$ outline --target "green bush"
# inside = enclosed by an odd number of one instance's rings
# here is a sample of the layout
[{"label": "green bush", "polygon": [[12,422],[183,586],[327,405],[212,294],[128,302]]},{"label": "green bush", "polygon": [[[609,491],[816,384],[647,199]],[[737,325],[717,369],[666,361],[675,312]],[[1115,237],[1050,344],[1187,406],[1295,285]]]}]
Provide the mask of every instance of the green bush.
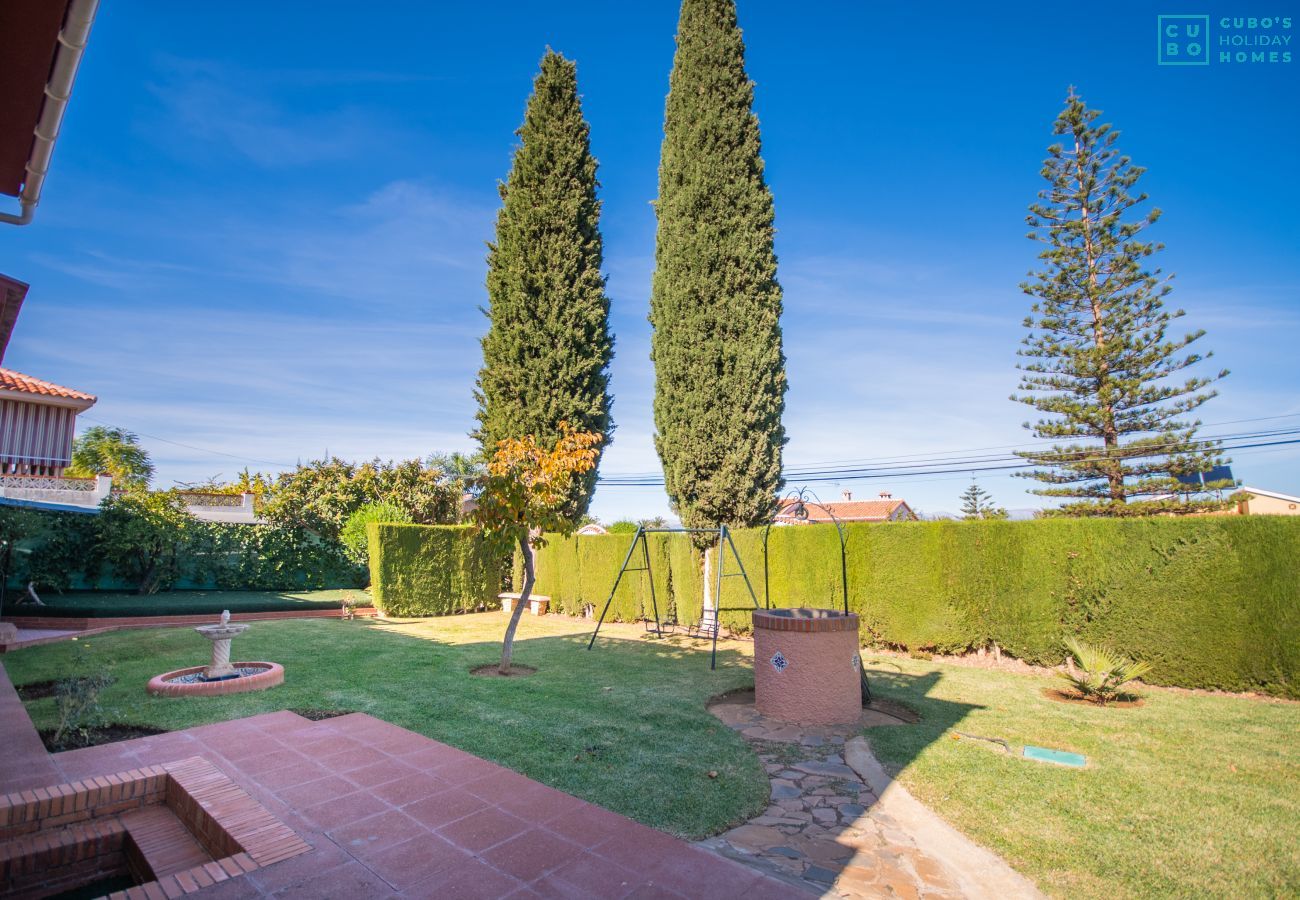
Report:
[{"label": "green bush", "polygon": [[378,501],[365,504],[354,511],[349,515],[340,533],[340,540],[349,559],[361,566],[368,566],[368,525],[372,522],[386,522],[398,524],[412,524],[411,515],[404,509],[392,503]]},{"label": "green bush", "polygon": [[170,492],[149,492],[138,490],[110,497],[103,502],[97,524],[97,549],[114,574],[126,581],[140,594],[151,594],[171,587],[181,575],[188,546],[203,525],[189,513],[179,496]]},{"label": "green bush", "polygon": [[[1071,637],[1112,647],[1118,653],[1151,663],[1150,683],[1300,695],[1300,535],[1300,519],[1226,516],[1201,518],[1059,519],[1020,522],[852,524],[845,527],[850,608],[859,614],[864,642],[907,650],[958,653],[992,645],[1033,664],[1058,665],[1064,660],[1064,640]],[[773,606],[841,606],[840,555],[837,531],[828,525],[772,528],[764,564],[762,528],[734,533],[735,543],[761,605],[768,596]],[[628,546],[629,535],[552,538],[538,554],[538,592],[551,595],[563,612],[579,613],[584,604],[603,606]],[[668,600],[681,622],[698,621],[702,599],[700,557],[683,534],[652,535],[652,563],[662,610],[665,574]],[[610,610],[613,619],[632,620],[649,608],[643,573],[629,573]],[[722,608],[749,605],[742,578],[724,581]],[[723,612],[723,623],[740,630],[748,626],[746,612]],[[728,553],[727,572],[736,571]]]},{"label": "green bush", "polygon": [[212,541],[212,561],[205,574],[198,565],[191,570],[191,580],[198,585],[214,584],[217,589],[247,591],[275,590],[288,591],[359,587],[364,584],[365,570],[347,557],[340,544],[328,541],[305,529],[285,526],[212,523],[208,531]]},{"label": "green bush", "polygon": [[405,617],[434,616],[494,607],[501,587],[502,560],[487,547],[473,527],[410,525],[373,522],[368,525],[371,586],[375,606],[386,614]]},{"label": "green bush", "polygon": [[363,570],[345,557],[342,546],[298,527],[208,522],[197,520],[163,500],[159,510],[151,511],[147,505],[115,497],[100,515],[29,511],[26,517],[0,521],[7,559],[4,575],[11,594],[33,581],[40,592],[78,590],[119,591],[138,590],[146,581],[157,590],[294,590],[357,587],[363,584]]}]

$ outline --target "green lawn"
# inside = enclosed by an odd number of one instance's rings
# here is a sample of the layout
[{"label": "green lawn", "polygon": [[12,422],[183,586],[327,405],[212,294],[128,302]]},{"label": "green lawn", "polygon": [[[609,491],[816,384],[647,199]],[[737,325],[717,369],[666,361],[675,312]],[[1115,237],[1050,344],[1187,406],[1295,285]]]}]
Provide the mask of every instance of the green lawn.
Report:
[{"label": "green lawn", "polygon": [[[338,708],[363,711],[495,761],[548,784],[677,835],[695,838],[718,832],[763,810],[770,792],[761,765],[742,739],[706,712],[708,697],[752,682],[752,671],[736,645],[720,645],[718,670],[710,672],[704,643],[671,644],[603,638],[592,652],[585,651],[587,627],[572,620],[523,618],[514,661],[539,668],[531,678],[505,679],[470,676],[469,668],[498,659],[505,618],[500,612],[408,622],[303,620],[256,623],[232,645],[236,659],[280,661],[286,668],[286,684],[268,691],[221,698],[158,699],[146,696],[143,686],[154,674],[204,662],[208,643],[188,629],[154,629],[117,632],[7,653],[2,660],[15,685],[51,679],[65,672],[77,644],[86,645],[117,679],[101,697],[111,720],[174,729],[286,708]],[[28,704],[37,726],[51,725],[53,699]],[[631,628],[614,626],[610,632],[636,635]]]},{"label": "green lawn", "polygon": [[51,593],[41,597],[45,605],[5,606],[5,615],[95,617],[220,614],[224,610],[240,612],[286,611],[321,608],[337,609],[345,597],[355,598],[369,604],[369,595],[358,588],[293,592],[263,591],[171,591],[150,595],[86,591],[61,594]]},{"label": "green lawn", "polygon": [[[998,852],[1051,895],[1073,897],[1228,896],[1300,896],[1300,703],[1143,688],[1144,705],[1138,708],[1100,708],[1056,703],[1041,695],[1056,679],[902,659],[870,662],[873,685],[880,695],[904,702],[923,714],[923,723],[910,727],[868,729],[867,735],[878,756],[917,797],[977,841]],[[1008,740],[1018,754],[1025,743],[1085,753],[1088,768],[1075,770],[1017,759],[990,745],[952,739],[948,729]]]},{"label": "green lawn", "polygon": [[[160,672],[202,662],[208,645],[188,629],[124,631],[22,650],[2,657],[16,685],[51,679],[63,673],[79,643],[118,678],[102,698],[113,720],[173,729],[284,708],[356,709],[460,747],[655,827],[692,838],[719,832],[763,810],[769,793],[761,766],[745,742],[704,710],[709,696],[752,683],[748,643],[722,643],[718,671],[709,672],[705,644],[646,642],[629,626],[614,626],[593,652],[585,651],[586,626],[561,618],[523,618],[515,661],[540,669],[533,677],[507,680],[470,676],[469,668],[496,659],[505,618],[498,613],[409,621],[304,620],[257,623],[233,644],[237,659],[272,659],[286,665],[286,684],[269,691],[223,698],[157,699],[144,695],[146,679]],[[921,712],[920,724],[867,730],[876,753],[922,801],[1058,897],[1296,896],[1300,887],[1300,703],[1143,688],[1145,706],[1123,709],[1062,705],[1041,695],[1054,679],[873,655],[866,653],[875,691]],[[1089,767],[1073,770],[1025,761],[983,744],[951,739],[953,729],[1008,740],[1018,752],[1025,743],[1085,753]],[[53,700],[28,704],[38,726],[51,723]]]}]

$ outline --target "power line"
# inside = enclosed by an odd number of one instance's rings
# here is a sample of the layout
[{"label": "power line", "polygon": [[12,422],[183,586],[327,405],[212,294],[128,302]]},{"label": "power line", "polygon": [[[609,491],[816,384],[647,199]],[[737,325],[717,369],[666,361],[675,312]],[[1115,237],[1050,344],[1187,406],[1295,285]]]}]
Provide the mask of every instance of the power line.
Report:
[{"label": "power line", "polygon": [[[856,464],[873,463],[881,465],[897,461],[980,453],[997,450],[1031,449],[1042,446],[1041,443],[1030,442],[955,450],[933,451],[878,457],[868,457],[808,462],[790,471],[802,471],[815,470],[824,467],[849,466]],[[1201,424],[1200,428],[1211,428],[1229,425],[1300,417],[1299,413],[1228,420]],[[661,473],[656,471],[614,473],[607,477],[611,479],[637,479],[658,477]],[[1219,435],[1218,438],[1230,438],[1232,435]],[[1207,435],[1206,439],[1212,439],[1217,436]]]},{"label": "power line", "polygon": [[[808,479],[825,475],[821,480],[835,480],[835,476],[846,477],[865,472],[879,472],[899,474],[909,474],[912,470],[927,469],[937,466],[949,466],[956,470],[988,467],[992,463],[1017,463],[1017,468],[1045,463],[1028,461],[1017,455],[998,454],[960,459],[920,461],[913,463],[886,463],[874,466],[859,466],[820,470],[814,469],[787,469],[783,474],[788,479]],[[1300,434],[1299,427],[1270,431],[1245,432],[1207,437],[1191,443],[1193,447],[1209,450],[1222,441],[1256,440],[1267,437],[1282,437]],[[662,483],[662,476],[648,475],[639,477],[613,476],[602,479],[602,483],[612,484],[629,483]],[[1163,450],[1181,446],[1181,441],[1162,444],[1152,444],[1137,449],[1141,451],[1123,458],[1134,459],[1157,455]],[[1100,461],[1112,458],[1107,456],[1093,457],[1060,455],[1059,462],[1079,462]],[[1044,461],[1053,454],[1045,448],[1036,455]]]},{"label": "power line", "polygon": [[[787,473],[785,478],[805,484],[867,480],[887,478],[901,480],[909,476],[942,475],[956,473],[969,473],[972,477],[979,473],[1006,472],[1037,467],[1038,463],[1026,461],[1000,463],[996,459],[982,463],[959,465],[948,464],[943,468],[918,466],[910,467],[861,468],[833,474],[807,476],[796,473]],[[1283,440],[1224,445],[1218,448],[1227,451],[1244,450],[1300,444],[1300,437]],[[602,486],[617,487],[654,487],[663,485],[663,478],[634,481],[598,481]],[[1113,458],[1104,456],[1069,459],[1071,463],[1101,462]],[[1148,453],[1124,457],[1127,461],[1161,454],[1159,448],[1150,448]]]},{"label": "power line", "polygon": [[249,462],[277,466],[285,468],[292,468],[293,464],[241,456],[210,448],[193,445],[173,440],[133,429],[126,429],[122,426],[82,413],[81,417],[100,424],[116,428],[122,428],[143,437],[180,447],[206,453],[230,458],[243,462]]}]

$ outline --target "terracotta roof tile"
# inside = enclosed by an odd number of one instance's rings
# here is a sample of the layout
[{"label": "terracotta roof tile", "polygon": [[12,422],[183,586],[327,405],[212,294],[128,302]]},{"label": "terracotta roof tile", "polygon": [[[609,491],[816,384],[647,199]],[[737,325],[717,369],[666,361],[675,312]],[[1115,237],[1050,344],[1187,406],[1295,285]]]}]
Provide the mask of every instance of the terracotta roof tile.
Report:
[{"label": "terracotta roof tile", "polygon": [[[850,521],[886,521],[901,507],[907,506],[904,501],[897,499],[880,499],[874,500],[828,502],[824,504],[841,522]],[[831,517],[820,507],[810,502],[806,506],[808,515],[806,521],[813,522],[831,522]],[[777,515],[778,520],[795,521],[792,517],[786,514],[786,509],[793,505],[793,501],[784,501]]]},{"label": "terracotta roof tile", "polygon": [[0,391],[9,391],[53,397],[70,400],[95,402],[97,398],[92,395],[16,372],[8,369],[0,368]]}]

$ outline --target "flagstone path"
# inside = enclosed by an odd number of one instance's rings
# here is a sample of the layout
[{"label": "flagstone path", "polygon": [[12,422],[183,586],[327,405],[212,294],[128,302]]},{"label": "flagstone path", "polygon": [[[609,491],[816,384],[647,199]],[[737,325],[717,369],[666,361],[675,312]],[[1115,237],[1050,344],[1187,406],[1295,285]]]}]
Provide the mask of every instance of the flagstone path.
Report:
[{"label": "flagstone path", "polygon": [[710,706],[711,712],[750,741],[767,770],[771,784],[771,803],[763,814],[734,829],[700,843],[710,849],[764,871],[794,876],[828,896],[847,898],[957,898],[977,894],[979,874],[961,870],[955,861],[920,847],[911,829],[900,823],[859,773],[845,762],[845,743],[870,725],[905,725],[903,715],[914,719],[908,711],[880,706],[864,710],[862,720],[850,726],[797,726],[766,719],[755,711],[752,691],[731,696]]}]

